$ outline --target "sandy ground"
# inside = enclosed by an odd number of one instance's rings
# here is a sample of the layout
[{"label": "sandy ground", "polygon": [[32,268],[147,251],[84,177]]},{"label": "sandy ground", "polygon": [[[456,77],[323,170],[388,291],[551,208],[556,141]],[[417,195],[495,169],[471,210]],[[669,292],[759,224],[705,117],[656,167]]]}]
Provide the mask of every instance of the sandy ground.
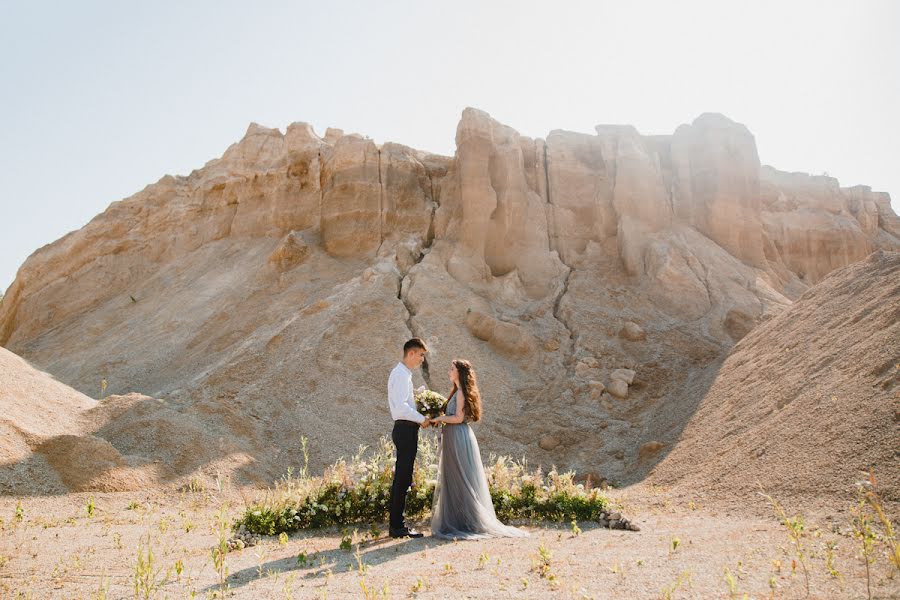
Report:
[{"label": "sandy ground", "polygon": [[[679,396],[666,399],[666,404],[678,404],[683,397],[701,398],[688,423],[649,478],[658,484],[688,486],[722,500],[754,496],[758,484],[784,495],[825,496],[853,500],[856,481],[870,468],[875,474],[882,496],[900,503],[900,275],[900,252],[875,252],[865,260],[835,271],[807,292],[788,309],[756,326],[732,350],[707,387],[701,376],[698,384],[686,386]],[[679,423],[678,419],[661,413],[660,422]]]},{"label": "sandy ground", "polygon": [[[613,503],[642,528],[640,532],[612,531],[581,523],[582,532],[576,536],[568,524],[523,524],[531,533],[530,539],[447,542],[427,537],[417,540],[392,540],[385,537],[385,523],[378,539],[365,538],[368,527],[362,527],[351,550],[340,550],[341,532],[335,528],[291,535],[286,541],[266,537],[259,545],[227,554],[227,598],[330,598],[363,597],[428,598],[666,598],[757,598],[804,598],[805,579],[800,565],[792,572],[792,561],[796,555],[784,528],[765,509],[713,508],[660,488],[633,488],[609,491]],[[244,508],[241,493],[211,492],[93,494],[94,515],[87,515],[88,494],[0,499],[3,528],[0,544],[0,598],[135,598],[134,582],[140,542],[149,535],[154,573],[149,598],[215,598],[220,588],[210,552],[216,543],[215,518],[226,501],[232,518]],[[849,533],[850,506],[829,510],[804,515],[811,598],[866,598],[866,570]],[[873,598],[900,598],[900,576],[893,575],[882,548],[871,570]],[[835,543],[832,575],[826,565],[828,541]],[[542,577],[541,545],[550,555]],[[20,522],[15,517],[17,501],[25,513]],[[297,555],[306,552],[307,564],[298,564]],[[180,575],[175,570],[177,560],[183,565]],[[733,588],[727,581],[726,568],[733,579]]]}]

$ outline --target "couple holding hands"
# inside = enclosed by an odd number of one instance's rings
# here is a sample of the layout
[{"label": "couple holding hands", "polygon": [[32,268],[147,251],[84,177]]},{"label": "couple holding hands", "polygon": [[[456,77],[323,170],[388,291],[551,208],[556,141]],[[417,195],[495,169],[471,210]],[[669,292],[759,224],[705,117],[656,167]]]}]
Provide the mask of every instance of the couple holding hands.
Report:
[{"label": "couple holding hands", "polygon": [[504,525],[496,517],[476,438],[469,424],[481,419],[482,403],[474,369],[467,360],[456,359],[451,362],[448,374],[452,387],[444,415],[430,419],[417,411],[414,393],[425,389],[413,390],[412,371],[421,367],[428,349],[420,338],[412,338],[403,345],[403,358],[392,370],[388,383],[388,398],[393,422],[392,440],[396,448],[396,466],[391,491],[389,533],[391,537],[423,537],[421,533],[406,526],[403,515],[408,490],[411,484],[418,443],[418,432],[421,427],[444,425],[440,446],[437,481],[433,499],[431,528],[433,537],[448,539],[477,539],[489,537],[523,537],[529,535],[526,531]]}]

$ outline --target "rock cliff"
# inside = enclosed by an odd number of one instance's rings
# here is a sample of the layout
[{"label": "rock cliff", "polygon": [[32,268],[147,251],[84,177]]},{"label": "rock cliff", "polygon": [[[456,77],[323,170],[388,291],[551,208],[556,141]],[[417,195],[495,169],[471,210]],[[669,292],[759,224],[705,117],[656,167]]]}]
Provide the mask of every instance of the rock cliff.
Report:
[{"label": "rock cliff", "polygon": [[[284,133],[252,124],[242,140],[189,176],[168,176],[110,207],[81,229],[37,250],[24,264],[0,304],[0,343],[86,395],[96,396],[103,378],[112,394],[138,393],[166,401],[167,410],[225,445],[249,479],[275,477],[300,459],[300,435],[310,437],[313,464],[324,464],[389,431],[385,384],[403,342],[412,334],[425,338],[431,349],[423,378],[435,389],[446,392],[449,359],[467,357],[479,372],[487,414],[477,433],[486,451],[528,457],[534,462],[577,468],[597,480],[628,481],[677,438],[692,413],[666,405],[716,364],[762,320],[778,314],[832,271],[863,259],[874,250],[900,250],[900,224],[886,196],[862,186],[842,189],[833,178],[784,173],[761,164],[749,129],[717,114],[705,114],[669,135],[644,136],[630,126],[600,125],[594,134],[554,131],[544,139],[530,139],[476,109],[466,109],[456,131],[456,156],[444,157],[331,129],[321,138],[305,123],[293,123]],[[185,460],[165,478],[184,476],[210,463]]]}]

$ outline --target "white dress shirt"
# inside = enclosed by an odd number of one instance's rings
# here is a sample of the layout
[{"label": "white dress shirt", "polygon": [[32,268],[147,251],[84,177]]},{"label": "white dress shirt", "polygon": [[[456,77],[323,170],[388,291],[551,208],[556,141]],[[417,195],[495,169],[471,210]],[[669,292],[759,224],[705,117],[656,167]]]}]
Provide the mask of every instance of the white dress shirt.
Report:
[{"label": "white dress shirt", "polygon": [[388,383],[388,397],[391,414],[394,420],[406,420],[420,423],[424,422],[426,417],[417,411],[413,394],[412,371],[401,362],[395,366],[390,375]]}]

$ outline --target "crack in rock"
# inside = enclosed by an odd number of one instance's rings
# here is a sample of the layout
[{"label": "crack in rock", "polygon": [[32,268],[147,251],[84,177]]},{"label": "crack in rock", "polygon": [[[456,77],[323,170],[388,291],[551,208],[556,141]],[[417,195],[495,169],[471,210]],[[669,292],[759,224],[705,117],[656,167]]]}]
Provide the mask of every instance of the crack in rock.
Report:
[{"label": "crack in rock", "polygon": [[[414,262],[405,273],[399,273],[398,278],[398,298],[406,309],[408,316],[406,323],[407,328],[412,336],[421,338],[423,337],[417,329],[413,322],[413,318],[416,314],[405,296],[403,288],[405,282],[408,280],[409,274],[416,266],[420,264],[431,248],[435,239],[433,233],[436,207],[432,206],[431,219],[426,237],[425,242]],[[427,356],[422,366],[422,374],[428,388],[432,390],[428,361],[427,363]]]},{"label": "crack in rock", "polygon": [[[571,346],[568,350],[564,350],[564,357],[563,364],[570,368],[574,355],[577,336],[573,331],[566,320],[562,315],[560,308],[562,300],[568,291],[570,277],[574,270],[573,268],[567,266],[567,271],[563,283],[562,289],[554,301],[553,312],[554,318],[566,329]],[[563,343],[559,346],[563,349]]]}]

